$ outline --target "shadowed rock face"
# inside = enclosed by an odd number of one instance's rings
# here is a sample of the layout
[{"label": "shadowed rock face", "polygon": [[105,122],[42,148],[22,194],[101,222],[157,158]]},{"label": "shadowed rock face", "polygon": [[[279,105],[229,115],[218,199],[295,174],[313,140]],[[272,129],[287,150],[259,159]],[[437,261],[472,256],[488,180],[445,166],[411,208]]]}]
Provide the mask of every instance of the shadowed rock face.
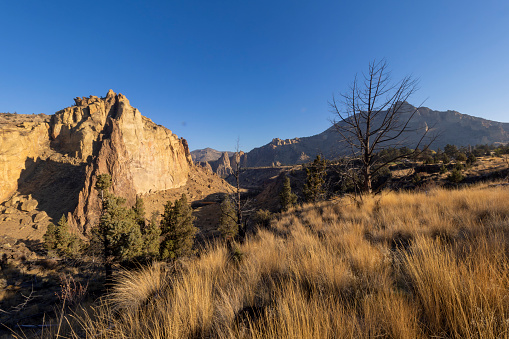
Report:
[{"label": "shadowed rock face", "polygon": [[[414,149],[425,130],[429,130],[428,136],[438,136],[431,146],[432,149],[443,148],[447,144],[453,144],[459,146],[464,146],[480,144],[509,143],[509,123],[501,123],[459,113],[455,111],[435,111],[425,107],[417,108],[405,102],[401,108],[402,115],[402,121],[416,110],[408,128],[416,132],[404,134],[393,146],[399,147],[406,146]],[[333,126],[322,133],[313,136],[284,140],[276,138],[266,145],[254,149],[247,153],[247,163],[249,167],[280,165],[290,165],[308,162],[320,154],[329,159],[333,159],[342,155],[349,154],[349,150],[344,143],[340,142],[340,136]]]},{"label": "shadowed rock face", "polygon": [[[180,187],[186,184],[192,162],[186,141],[179,138],[166,128],[155,124],[130,105],[126,97],[110,90],[104,99],[94,96],[75,99],[75,105],[64,109],[51,116],[37,115],[0,115],[0,202],[7,200],[16,193],[31,194],[36,199],[38,190],[55,198],[44,198],[48,215],[53,215],[52,211],[69,212],[70,222],[82,230],[96,223],[100,208],[100,204],[94,187],[97,174],[108,173],[112,175],[112,192],[126,198],[128,203],[133,203],[137,194]],[[51,174],[54,168],[67,168],[69,173],[74,173],[72,183],[68,185],[64,175],[61,183],[53,179]]]}]

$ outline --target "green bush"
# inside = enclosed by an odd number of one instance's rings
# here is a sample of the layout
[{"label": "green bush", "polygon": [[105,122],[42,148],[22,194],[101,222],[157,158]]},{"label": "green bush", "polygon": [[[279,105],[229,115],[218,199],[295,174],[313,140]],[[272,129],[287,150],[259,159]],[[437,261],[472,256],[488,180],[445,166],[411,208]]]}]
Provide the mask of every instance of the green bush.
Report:
[{"label": "green bush", "polygon": [[456,160],[459,161],[463,161],[461,162],[467,161],[468,158],[467,157],[464,153],[458,153],[456,156]]},{"label": "green bush", "polygon": [[262,209],[260,209],[255,213],[254,218],[255,222],[259,225],[266,227],[270,226],[270,222],[272,218],[272,214],[270,211]]},{"label": "green bush", "polygon": [[447,178],[450,182],[457,183],[461,182],[464,178],[464,177],[461,172],[461,170],[459,170],[456,168],[452,170],[450,174]]}]

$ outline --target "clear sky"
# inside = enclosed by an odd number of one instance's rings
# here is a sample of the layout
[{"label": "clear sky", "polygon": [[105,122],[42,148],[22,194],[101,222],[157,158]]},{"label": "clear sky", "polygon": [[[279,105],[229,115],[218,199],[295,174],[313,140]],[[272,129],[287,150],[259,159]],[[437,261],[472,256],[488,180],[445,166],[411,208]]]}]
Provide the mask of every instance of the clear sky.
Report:
[{"label": "clear sky", "polygon": [[426,0],[312,1],[245,0],[199,1],[170,0],[164,1],[18,1],[0,1],[0,112],[37,113],[51,114],[73,104],[74,96],[104,96],[110,88],[127,96],[133,106],[157,123],[165,126],[188,141],[191,149],[210,147],[222,150],[233,150],[239,136],[241,149],[247,150],[266,144],[274,137],[285,138],[308,136],[321,132],[330,126],[331,115],[328,105],[333,93],[345,91],[357,73],[364,71],[371,60],[386,58],[396,79],[408,74],[420,78],[420,89],[410,102],[417,105],[426,98],[425,106],[438,110],[452,110],[497,121],[509,122],[509,1]]}]

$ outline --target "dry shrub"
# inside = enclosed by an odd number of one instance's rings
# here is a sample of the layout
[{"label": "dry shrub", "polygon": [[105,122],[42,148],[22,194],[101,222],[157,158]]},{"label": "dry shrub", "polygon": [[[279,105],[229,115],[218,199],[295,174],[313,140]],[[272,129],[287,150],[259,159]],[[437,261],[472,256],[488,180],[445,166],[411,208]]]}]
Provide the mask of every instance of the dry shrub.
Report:
[{"label": "dry shrub", "polygon": [[169,275],[155,266],[122,275],[111,297],[114,302],[98,305],[95,312],[79,319],[80,326],[76,333],[86,333],[89,338],[190,338],[200,337],[223,338],[342,338],[374,337],[397,338],[441,337],[464,338],[497,338],[509,336],[509,189],[482,185],[466,189],[452,190],[432,189],[425,192],[386,192],[376,197],[364,197],[361,207],[349,198],[298,207],[273,219],[270,229],[262,229],[239,246],[244,259],[235,262],[229,259],[227,245],[212,245],[198,258],[183,264]]}]

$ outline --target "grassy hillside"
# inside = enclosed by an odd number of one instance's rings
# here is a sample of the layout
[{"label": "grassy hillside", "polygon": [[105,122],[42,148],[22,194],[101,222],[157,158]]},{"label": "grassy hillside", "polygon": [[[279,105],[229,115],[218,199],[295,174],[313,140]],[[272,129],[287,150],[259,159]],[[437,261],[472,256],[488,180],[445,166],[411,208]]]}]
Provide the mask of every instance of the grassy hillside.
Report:
[{"label": "grassy hillside", "polygon": [[458,190],[435,189],[427,192],[407,193],[389,193],[367,198],[362,203],[346,198],[314,205],[306,205],[278,216],[268,229],[261,229],[244,243],[232,249],[222,244],[211,245],[199,258],[179,263],[169,268],[160,264],[122,274],[106,300],[85,315],[67,318],[73,326],[69,336],[95,338],[275,338],[324,338],[353,337],[418,338],[422,337],[487,338],[509,337],[509,187],[502,185],[484,185]]}]

